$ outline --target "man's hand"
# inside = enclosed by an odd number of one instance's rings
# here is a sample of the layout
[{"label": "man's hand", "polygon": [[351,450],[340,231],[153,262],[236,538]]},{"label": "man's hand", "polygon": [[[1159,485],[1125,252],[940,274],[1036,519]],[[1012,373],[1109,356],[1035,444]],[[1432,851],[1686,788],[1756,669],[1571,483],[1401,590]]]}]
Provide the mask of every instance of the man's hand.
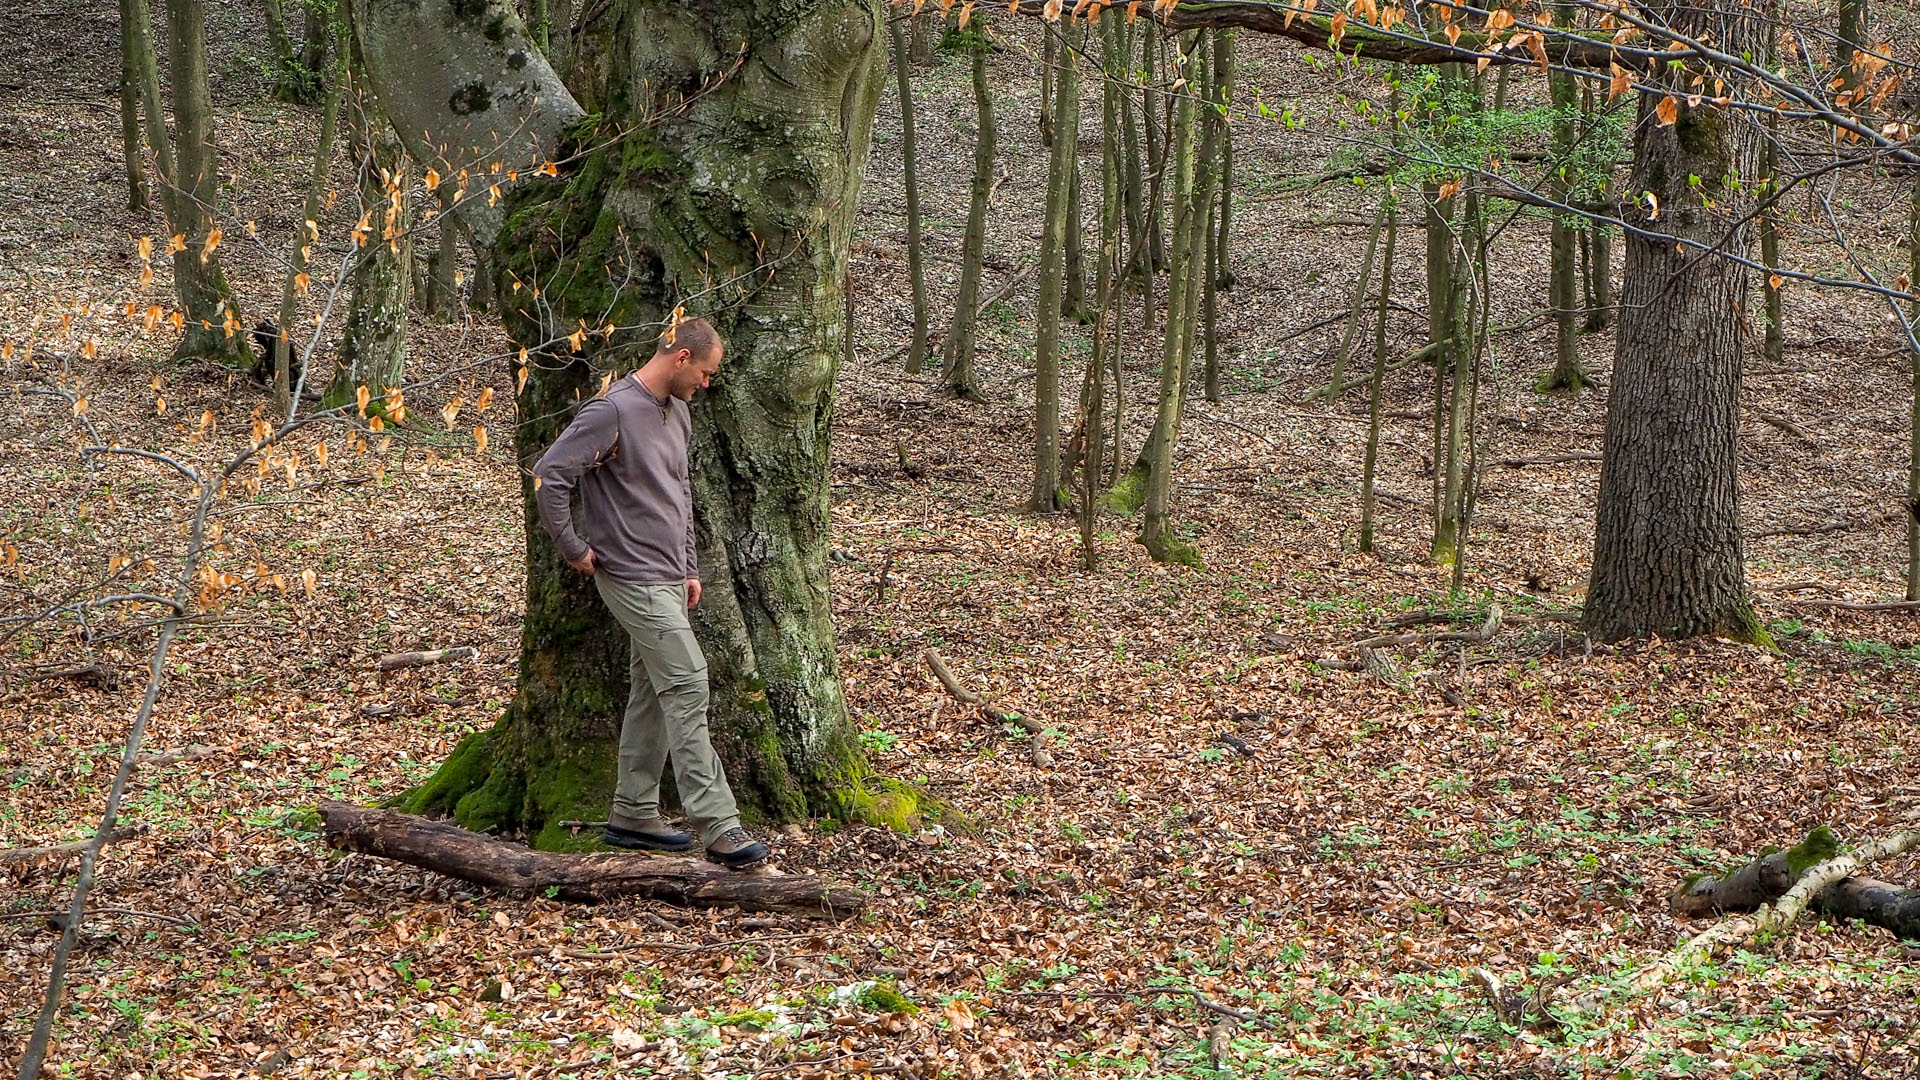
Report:
[{"label": "man's hand", "polygon": [[594,551],[589,547],[583,556],[578,559],[568,560],[568,565],[580,572],[591,576],[597,572],[598,565]]},{"label": "man's hand", "polygon": [[696,608],[702,596],[702,585],[700,579],[686,579],[685,583],[687,592],[687,605],[689,609]]}]

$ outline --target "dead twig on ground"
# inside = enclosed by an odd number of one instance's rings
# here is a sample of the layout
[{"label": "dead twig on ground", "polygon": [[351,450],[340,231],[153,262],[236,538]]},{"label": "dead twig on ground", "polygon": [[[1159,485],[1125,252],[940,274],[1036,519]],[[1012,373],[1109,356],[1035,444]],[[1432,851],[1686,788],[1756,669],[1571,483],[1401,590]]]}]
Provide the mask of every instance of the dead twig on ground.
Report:
[{"label": "dead twig on ground", "polygon": [[382,655],[375,663],[376,670],[383,672],[438,663],[469,659],[476,655],[476,650],[468,645],[442,649]]},{"label": "dead twig on ground", "polygon": [[965,688],[936,651],[928,648],[924,655],[929,668],[948,693],[962,703],[976,707],[995,721],[1020,727],[1033,736],[1031,756],[1034,764],[1042,768],[1051,768],[1055,762],[1042,741],[1046,731],[1045,726],[1029,717],[1015,713],[1006,713],[992,707],[987,699]]}]

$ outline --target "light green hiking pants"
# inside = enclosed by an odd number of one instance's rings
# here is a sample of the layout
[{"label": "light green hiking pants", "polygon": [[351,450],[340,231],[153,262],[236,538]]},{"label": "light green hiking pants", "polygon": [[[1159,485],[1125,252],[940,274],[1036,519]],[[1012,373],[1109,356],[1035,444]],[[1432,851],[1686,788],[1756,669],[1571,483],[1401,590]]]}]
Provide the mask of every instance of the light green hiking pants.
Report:
[{"label": "light green hiking pants", "polygon": [[638,585],[615,580],[603,572],[593,575],[599,594],[630,637],[630,695],[622,726],[613,810],[623,818],[646,819],[658,815],[661,773],[670,755],[682,808],[706,846],[739,824],[737,805],[710,741],[707,711],[709,698],[707,665],[688,622],[685,585]]}]

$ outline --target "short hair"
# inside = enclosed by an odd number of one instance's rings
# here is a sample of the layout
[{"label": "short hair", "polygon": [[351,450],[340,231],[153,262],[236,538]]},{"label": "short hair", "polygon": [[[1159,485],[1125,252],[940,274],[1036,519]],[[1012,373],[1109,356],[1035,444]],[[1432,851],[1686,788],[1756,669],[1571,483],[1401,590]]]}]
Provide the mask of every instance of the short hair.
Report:
[{"label": "short hair", "polygon": [[710,322],[700,317],[688,317],[667,328],[660,338],[656,350],[656,355],[664,355],[682,348],[688,349],[695,358],[705,358],[721,345],[720,336]]}]

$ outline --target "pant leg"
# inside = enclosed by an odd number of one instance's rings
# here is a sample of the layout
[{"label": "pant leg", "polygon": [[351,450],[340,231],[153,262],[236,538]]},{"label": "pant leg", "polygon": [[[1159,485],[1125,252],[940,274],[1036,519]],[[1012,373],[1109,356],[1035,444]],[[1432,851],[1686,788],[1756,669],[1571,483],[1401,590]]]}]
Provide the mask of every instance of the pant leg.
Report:
[{"label": "pant leg", "polygon": [[598,592],[630,637],[630,691],[620,733],[613,811],[624,818],[642,820],[658,816],[660,780],[668,755],[668,739],[664,716],[648,671],[643,640],[648,634],[647,595],[639,588],[599,574],[594,576]]},{"label": "pant leg", "polygon": [[672,761],[682,806],[707,845],[739,823],[737,804],[724,775],[724,769],[712,747],[708,719],[708,680],[706,663],[687,619],[685,586],[634,586],[614,582],[610,591],[638,594],[628,606],[641,613],[634,627],[629,627],[636,651],[640,654],[663,721],[665,742]]}]

